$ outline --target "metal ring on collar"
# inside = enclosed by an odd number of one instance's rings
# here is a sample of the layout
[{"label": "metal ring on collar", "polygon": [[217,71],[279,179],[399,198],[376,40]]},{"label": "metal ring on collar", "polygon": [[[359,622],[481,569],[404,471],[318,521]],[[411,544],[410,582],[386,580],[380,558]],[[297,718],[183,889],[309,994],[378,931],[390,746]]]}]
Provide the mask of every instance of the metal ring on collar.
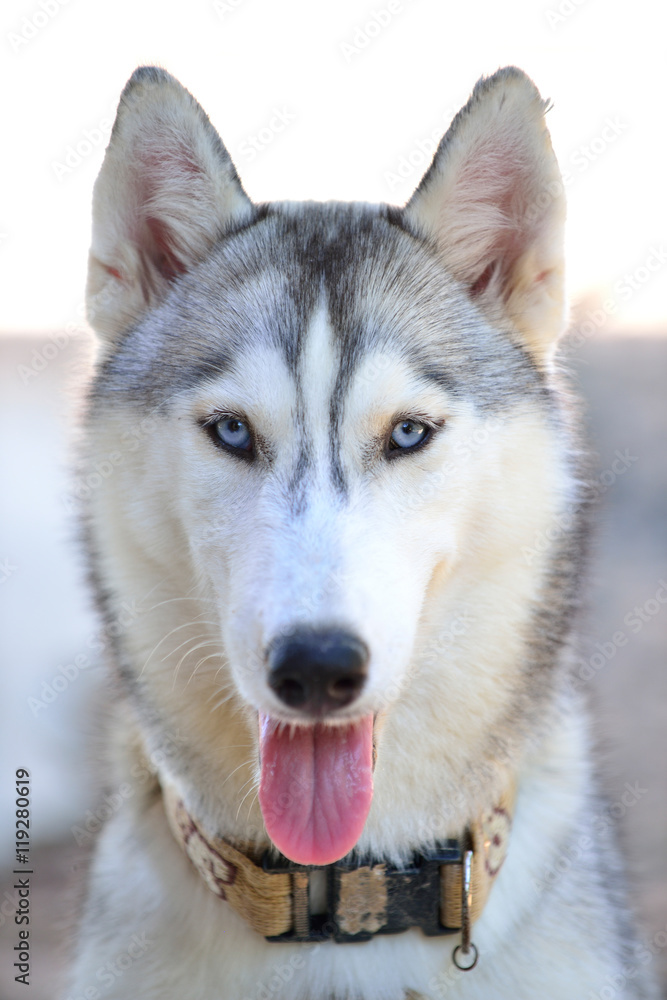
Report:
[{"label": "metal ring on collar", "polygon": [[[470,971],[476,966],[478,959],[478,951],[474,943],[471,943],[466,953],[460,944],[455,947],[452,954],[452,960],[455,966],[462,971]],[[471,964],[461,964],[458,958],[458,954],[468,955],[472,952],[473,956]]]}]

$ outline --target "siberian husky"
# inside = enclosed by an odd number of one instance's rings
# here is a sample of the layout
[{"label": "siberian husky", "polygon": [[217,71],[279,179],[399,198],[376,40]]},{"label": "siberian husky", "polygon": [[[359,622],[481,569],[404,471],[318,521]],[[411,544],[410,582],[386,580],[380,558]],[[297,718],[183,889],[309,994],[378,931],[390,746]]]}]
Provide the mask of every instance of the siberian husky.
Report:
[{"label": "siberian husky", "polygon": [[[589,502],[582,459],[553,355],[564,324],[563,187],[545,123],[546,103],[523,72],[508,67],[480,81],[440,144],[431,166],[404,208],[356,203],[252,204],[213,125],[191,95],[165,71],[138,68],[125,88],[96,190],[88,288],[89,314],[102,346],[87,411],[83,472],[88,494],[84,519],[93,581],[113,645],[107,788],[110,817],[96,843],[68,996],[174,1000],[383,1000],[457,998],[529,1000],[655,996],[623,902],[622,874],[594,786],[584,711],[569,676]],[[118,626],[127,605],[138,612]]]}]

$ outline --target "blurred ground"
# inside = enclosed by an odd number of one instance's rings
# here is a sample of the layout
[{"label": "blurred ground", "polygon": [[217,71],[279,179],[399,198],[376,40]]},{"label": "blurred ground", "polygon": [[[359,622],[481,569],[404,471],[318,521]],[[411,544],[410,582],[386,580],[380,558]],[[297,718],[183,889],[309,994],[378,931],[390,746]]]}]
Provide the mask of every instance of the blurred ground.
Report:
[{"label": "blurred ground", "polygon": [[[74,400],[64,391],[89,353],[87,343],[71,341],[54,352],[47,338],[0,337],[2,359],[0,406],[4,483],[11,483],[13,502],[0,490],[4,530],[0,559],[9,559],[2,577],[2,684],[0,740],[4,789],[0,789],[0,832],[4,846],[0,854],[0,1000],[49,1000],[57,996],[70,895],[85,853],[76,844],[70,828],[82,822],[90,801],[82,761],[87,703],[97,690],[94,667],[83,669],[64,687],[54,681],[82,650],[87,650],[97,627],[87,604],[67,516],[66,442]],[[612,815],[629,860],[631,890],[642,924],[642,936],[667,984],[667,677],[665,666],[667,608],[656,596],[667,577],[667,464],[664,457],[667,434],[667,337],[603,339],[600,335],[566,351],[568,367],[574,371],[586,397],[589,432],[598,455],[602,507],[589,588],[590,603],[581,661],[582,685],[590,691],[605,787],[614,808]],[[33,776],[34,837],[31,942],[33,957],[30,991],[13,982],[14,898],[12,887],[13,774],[17,767],[29,767]],[[45,697],[58,686],[62,689],[47,706]]]},{"label": "blurred ground", "polygon": [[[667,606],[667,591],[667,535],[667,338],[592,339],[571,356],[586,401],[589,438],[598,455],[601,507],[590,584],[586,642],[582,658],[592,676],[590,690],[605,787],[611,803],[618,803],[618,834],[628,859],[632,892],[643,926],[643,939],[655,954],[667,995]],[[621,800],[627,783],[636,789],[637,801],[626,808]],[[614,471],[624,468],[611,482]]]}]

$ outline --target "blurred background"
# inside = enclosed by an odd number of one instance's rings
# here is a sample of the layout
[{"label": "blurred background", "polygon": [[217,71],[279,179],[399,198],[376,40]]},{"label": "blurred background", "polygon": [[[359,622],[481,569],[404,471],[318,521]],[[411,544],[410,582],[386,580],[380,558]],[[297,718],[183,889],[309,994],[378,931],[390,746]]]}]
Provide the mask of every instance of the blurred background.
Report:
[{"label": "blurred background", "polygon": [[405,202],[424,173],[440,137],[479,77],[509,63],[524,68],[554,105],[547,119],[567,187],[569,214],[567,243],[572,320],[562,359],[585,398],[585,419],[597,459],[601,507],[579,674],[594,707],[594,727],[613,824],[629,856],[632,894],[651,961],[667,982],[667,678],[664,668],[667,613],[667,541],[665,435],[667,428],[667,200],[665,196],[664,17],[652,0],[574,0],[444,3],[440,0],[339,0],[332,2],[249,0],[115,0],[114,4],[66,0],[5,0],[0,15],[3,156],[0,207],[0,449],[3,487],[0,496],[0,1000],[25,995],[14,979],[14,773],[27,767],[32,784],[32,1000],[55,997],[67,936],[66,915],[85,853],[78,831],[96,824],[96,807],[86,758],[99,676],[100,625],[93,614],[75,538],[70,470],[81,392],[94,350],[83,307],[92,186],[101,163],[121,89],[137,64],[157,63],[176,75],[206,109],[229,150],[250,196],[256,200],[313,198]]}]

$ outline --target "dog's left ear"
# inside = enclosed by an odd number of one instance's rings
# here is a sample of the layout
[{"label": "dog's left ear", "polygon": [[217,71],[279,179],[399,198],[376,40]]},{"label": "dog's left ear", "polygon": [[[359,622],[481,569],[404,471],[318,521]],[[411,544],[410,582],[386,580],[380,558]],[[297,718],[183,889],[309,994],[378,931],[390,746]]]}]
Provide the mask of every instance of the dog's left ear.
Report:
[{"label": "dog's left ear", "polygon": [[114,340],[168,293],[171,282],[203,259],[218,239],[253,220],[255,209],[242,187],[230,157],[204,111],[184,87],[168,73],[156,67],[141,67],[134,73],[124,89],[106,155],[94,189],[92,246],[90,251],[87,295],[88,319],[105,340]]},{"label": "dog's left ear", "polygon": [[563,235],[565,211],[563,184],[544,119],[548,106],[530,79],[521,71],[510,66],[478,82],[467,105],[459,113],[438,146],[432,165],[403,211],[407,225],[434,244],[446,269],[467,286],[470,295],[495,322],[510,324],[539,364],[547,361],[564,325],[564,286]]}]

